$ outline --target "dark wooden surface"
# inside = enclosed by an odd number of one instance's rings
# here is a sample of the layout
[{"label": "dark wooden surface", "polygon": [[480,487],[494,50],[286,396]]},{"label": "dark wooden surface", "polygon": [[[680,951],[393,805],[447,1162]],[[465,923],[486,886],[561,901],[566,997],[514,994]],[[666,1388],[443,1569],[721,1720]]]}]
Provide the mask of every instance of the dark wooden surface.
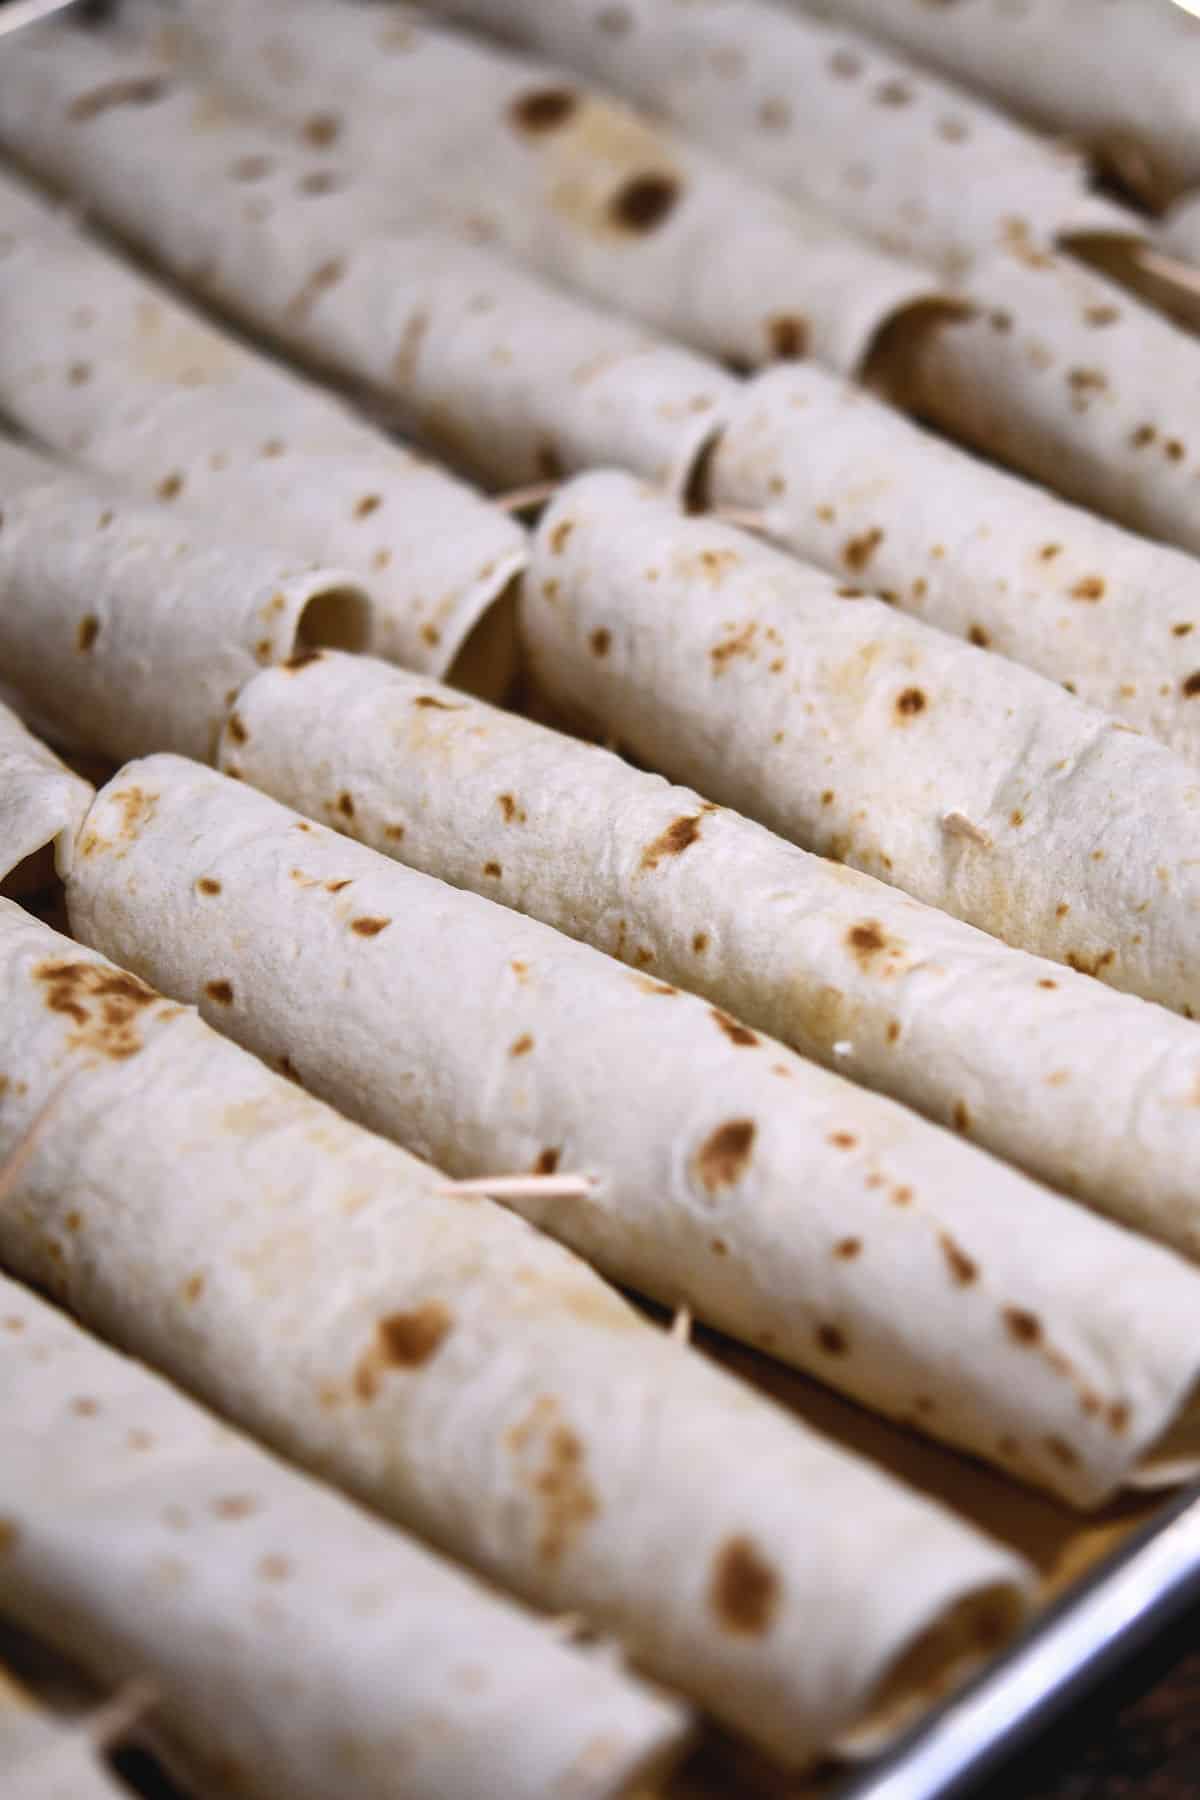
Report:
[{"label": "dark wooden surface", "polygon": [[1200,1800],[1200,1607],[1184,1617],[1149,1650],[1067,1715],[1027,1752],[970,1792],[970,1800]]}]

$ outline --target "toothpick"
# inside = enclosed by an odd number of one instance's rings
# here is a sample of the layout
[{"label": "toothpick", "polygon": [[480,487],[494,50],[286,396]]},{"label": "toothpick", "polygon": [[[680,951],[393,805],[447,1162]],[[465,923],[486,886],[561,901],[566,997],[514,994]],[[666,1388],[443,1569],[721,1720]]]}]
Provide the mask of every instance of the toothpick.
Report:
[{"label": "toothpick", "polygon": [[466,1197],[478,1195],[500,1199],[580,1199],[589,1197],[595,1185],[591,1177],[578,1174],[549,1175],[518,1174],[512,1175],[478,1177],[445,1183],[436,1192],[447,1197]]},{"label": "toothpick", "polygon": [[944,814],[941,821],[942,829],[946,835],[961,837],[990,848],[993,841],[989,833],[974,823],[962,811],[952,810]]},{"label": "toothpick", "polygon": [[676,1342],[685,1345],[690,1345],[693,1318],[691,1310],[687,1305],[681,1305],[676,1309],[669,1328],[669,1335]]},{"label": "toothpick", "polygon": [[545,504],[557,493],[561,483],[557,481],[543,481],[494,496],[492,503],[505,512],[514,513]]},{"label": "toothpick", "polygon": [[1136,252],[1133,259],[1136,266],[1147,273],[1164,280],[1192,294],[1200,296],[1200,269],[1168,253],[1142,245]]},{"label": "toothpick", "polygon": [[105,1752],[121,1743],[149,1712],[158,1704],[159,1692],[150,1679],[138,1677],[128,1683],[99,1708],[89,1714],[84,1722],[87,1734],[98,1751]]}]

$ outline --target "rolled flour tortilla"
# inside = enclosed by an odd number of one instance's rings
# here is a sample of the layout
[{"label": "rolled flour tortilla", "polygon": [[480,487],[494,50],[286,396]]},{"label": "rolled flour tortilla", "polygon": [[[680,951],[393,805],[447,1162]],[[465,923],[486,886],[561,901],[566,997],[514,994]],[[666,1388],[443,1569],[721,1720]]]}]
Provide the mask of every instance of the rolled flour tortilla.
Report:
[{"label": "rolled flour tortilla", "polygon": [[1200,195],[1192,192],[1182,196],[1167,218],[1161,234],[1161,240],[1167,249],[1194,263],[1200,264]]},{"label": "rolled flour tortilla", "polygon": [[[376,231],[382,201],[392,217],[392,188],[370,193],[328,154],[225,117],[209,93],[198,131],[188,99],[176,100],[161,132],[162,185],[132,145],[161,104],[116,106],[115,148],[141,169],[133,190],[122,183],[122,162],[104,193],[76,166],[78,191],[183,281],[192,281],[329,373],[331,366],[422,441],[495,486],[517,486],[565,471],[607,462],[680,487],[720,419],[721,400],[737,391],[728,373],[638,326],[561,292],[483,249],[428,230]],[[426,657],[441,645],[447,601],[434,557],[462,558],[463,524],[417,495],[410,529],[426,614],[416,623]],[[327,504],[372,571],[401,568],[401,545],[390,547],[371,497],[388,497],[379,474],[335,470],[338,486]],[[71,31],[61,46],[68,68],[52,65],[48,103],[58,118],[62,82],[81,50],[90,61],[92,92],[107,92],[103,77],[127,65],[105,45]],[[11,298],[42,357],[60,364],[78,302],[59,303],[55,337],[48,338],[42,311],[29,323],[22,314],[46,298],[34,292]],[[486,572],[510,578],[525,542],[514,523],[471,499],[504,543],[505,565],[486,558]],[[265,445],[291,444],[291,434],[265,435],[254,418],[251,461],[256,471]],[[270,217],[271,189],[291,220],[285,237]],[[180,212],[180,166],[191,166],[189,206]],[[350,559],[339,538],[325,551],[339,563]],[[146,339],[139,307],[132,360]],[[353,427],[359,446],[379,443],[364,427]],[[162,446],[155,444],[155,486],[162,480]],[[18,369],[29,383],[29,343]],[[128,336],[128,316],[121,302],[121,338]],[[195,352],[170,359],[193,368]],[[51,167],[30,142],[36,167]],[[71,156],[60,174],[72,181]],[[77,118],[71,133],[91,127]]]},{"label": "rolled flour tortilla", "polygon": [[0,702],[0,883],[7,894],[42,886],[57,873],[61,878],[68,872],[78,832],[96,793],[93,787],[66,767],[25,725],[11,709]]},{"label": "rolled flour tortilla", "polygon": [[659,496],[623,475],[601,471],[562,488],[540,523],[521,621],[535,679],[552,700],[629,747],[640,759],[805,846],[870,873],[995,936],[1185,1013],[1200,1014],[1193,917],[1200,898],[1200,775],[1180,757],[1082,703],[1034,672],[971,646],[862,594],[875,546],[871,532],[852,551],[848,581],[840,582],[714,519],[685,518]]},{"label": "rolled flour tortilla", "polygon": [[1200,658],[1200,561],[1133,535],[965,454],[850,384],[808,365],[765,372],[746,385],[708,464],[708,496],[719,507],[753,509],[767,536],[815,564],[865,586],[927,622],[1037,669],[1086,701],[1129,722],[1194,761],[1200,760],[1200,704],[1187,686]]},{"label": "rolled flour tortilla", "polygon": [[526,537],[515,522],[458,481],[361,424],[327,394],[243,346],[88,238],[9,175],[0,172],[0,410],[35,439],[125,483],[133,492],[209,522],[238,542],[252,531],[305,557],[350,570],[369,583],[374,603],[373,649],[425,672],[456,673],[481,641],[494,648],[503,598],[526,561]]},{"label": "rolled flour tortilla", "polygon": [[[557,1789],[601,1798],[623,1795],[680,1747],[687,1715],[621,1672],[558,1643],[540,1622],[234,1432],[156,1375],[101,1343],[19,1284],[0,1275],[0,1387],[5,1417],[4,1461],[0,1469],[0,1591],[6,1611],[106,1680],[143,1676],[153,1685],[157,1719],[224,1792],[324,1800],[333,1792],[360,1800],[442,1800],[447,1794],[541,1796]],[[50,1727],[59,1762],[85,1763],[87,1738]],[[0,1690],[0,1756],[6,1719]]]},{"label": "rolled flour tortilla", "polygon": [[[0,1211],[0,1255],[8,1266],[254,1434],[502,1585],[557,1611],[576,1611],[619,1636],[644,1668],[698,1696],[720,1717],[788,1760],[804,1759],[867,1716],[891,1723],[1015,1622],[1027,1583],[1024,1563],[803,1428],[646,1321],[565,1249],[489,1201],[444,1198],[438,1172],[352,1125],[114,965],[2,902],[0,936],[11,1079],[0,1094],[0,1151],[11,1150],[52,1094],[63,1097]],[[534,1758],[548,1747],[522,1712],[520,1729]]]},{"label": "rolled flour tortilla", "polygon": [[[437,0],[440,8],[538,48],[653,111],[789,197],[818,204],[892,253],[930,264],[948,278],[959,279],[1018,221],[1038,242],[1138,242],[1147,234],[1143,219],[1089,192],[1083,157],[1035,135],[978,100],[853,32],[750,0],[634,0],[607,8],[586,0]],[[295,77],[287,67],[269,91],[291,94]],[[273,0],[259,0],[239,13],[264,11]],[[189,10],[211,11],[202,0],[193,0]]]},{"label": "rolled flour tortilla", "polygon": [[1200,550],[1200,515],[1194,502],[1200,459],[1200,343],[1112,283],[1017,236],[973,276],[966,290],[977,305],[970,317],[910,319],[881,341],[870,376],[889,398],[982,453],[1131,528],[1194,551]]},{"label": "rolled flour tortilla", "polygon": [[1073,138],[1098,153],[1135,193],[1157,206],[1190,183],[1200,183],[1200,138],[1196,130],[1196,95],[1200,88],[1200,24],[1183,4],[1143,4],[1141,0],[1107,0],[1100,14],[1091,0],[1026,0],[1019,8],[999,6],[992,0],[957,0],[953,6],[930,6],[926,0],[799,0],[805,7],[858,25],[1050,131]]},{"label": "rolled flour tortilla", "polygon": [[[88,1733],[63,1721],[40,1707],[0,1665],[0,1769],[3,1773],[6,1800],[123,1800],[128,1800],[128,1792],[103,1767]],[[0,1277],[0,1304],[9,1286]],[[0,1593],[6,1590],[0,1576]]]},{"label": "rolled flour tortilla", "polygon": [[314,139],[390,180],[394,214],[460,231],[514,252],[543,273],[711,354],[754,366],[774,356],[810,353],[842,370],[857,368],[882,325],[898,311],[937,296],[937,286],[923,270],[880,254],[799,193],[784,200],[723,159],[717,160],[663,124],[661,107],[650,118],[586,86],[554,64],[505,52],[432,24],[411,9],[318,0],[196,0],[173,11],[165,28],[152,2],[134,13],[150,25],[151,41],[187,42],[209,74],[293,124],[310,156]]},{"label": "rolled flour tortilla", "polygon": [[[1016,950],[871,878],[816,857],[608,753],[370,659],[325,652],[297,671],[265,670],[242,691],[220,754],[246,781],[307,814],[319,816],[330,792],[353,795],[353,816],[337,819],[341,831],[430,875],[490,897],[637,966],[650,954],[655,978],[679,984],[858,1082],[892,1095],[1124,1223],[1200,1260],[1200,1214],[1192,1173],[1200,1153],[1200,1045],[1186,1020]],[[496,800],[504,792],[521,796],[519,825]],[[422,694],[443,704],[416,708]]]},{"label": "rolled flour tortilla", "polygon": [[361,649],[371,635],[368,597],[345,572],[310,568],[284,553],[213,540],[200,521],[134,501],[112,483],[81,475],[0,438],[0,492],[4,511],[0,541],[0,666],[42,718],[85,737],[90,748],[120,760],[154,745],[209,759],[232,701],[253,670],[323,643]]},{"label": "rolled flour tortilla", "polygon": [[[1200,1277],[1181,1261],[1051,1194],[952,1135],[812,1064],[658,977],[648,948],[638,974],[537,922],[391,862],[198,765],[158,756],[126,767],[104,790],[85,823],[67,898],[76,935],[166,988],[268,1061],[286,1057],[311,1091],[459,1177],[568,1167],[593,1177],[592,1191],[574,1199],[517,1198],[513,1204],[613,1277],[773,1351],[869,1404],[988,1457],[1084,1506],[1104,1499],[1126,1480],[1173,1478],[1190,1454],[1191,1390],[1200,1368],[1194,1328]],[[504,788],[494,802],[520,834],[525,794]],[[350,791],[328,797],[332,816],[357,810]],[[1056,1254],[1031,1268],[1029,1243],[1054,1243]]]}]

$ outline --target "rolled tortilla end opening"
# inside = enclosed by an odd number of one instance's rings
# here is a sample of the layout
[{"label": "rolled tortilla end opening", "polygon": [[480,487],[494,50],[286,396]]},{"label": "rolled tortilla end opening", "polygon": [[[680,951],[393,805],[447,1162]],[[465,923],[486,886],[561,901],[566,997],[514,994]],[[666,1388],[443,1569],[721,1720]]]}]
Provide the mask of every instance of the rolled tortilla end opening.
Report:
[{"label": "rolled tortilla end opening", "polygon": [[1027,1606],[1018,1587],[1001,1582],[973,1591],[952,1604],[934,1623],[910,1640],[884,1674],[859,1722],[838,1738],[833,1748],[843,1757],[856,1760],[874,1756],[896,1739],[907,1727],[966,1682],[1014,1636],[1025,1620]]},{"label": "rolled tortilla end opening", "polygon": [[515,688],[520,666],[518,631],[518,604],[521,576],[516,574],[506,585],[469,632],[444,678],[447,684],[496,705],[502,703]]},{"label": "rolled tortilla end opening", "polygon": [[364,590],[339,580],[338,585],[321,585],[305,600],[296,620],[293,637],[293,655],[306,651],[326,648],[358,653],[365,650],[370,640],[373,620],[371,604]]},{"label": "rolled tortilla end opening", "polygon": [[906,406],[905,394],[913,392],[911,373],[918,357],[930,338],[948,326],[965,323],[978,309],[968,300],[928,295],[900,306],[881,321],[863,355],[858,377],[861,384],[892,404]]}]

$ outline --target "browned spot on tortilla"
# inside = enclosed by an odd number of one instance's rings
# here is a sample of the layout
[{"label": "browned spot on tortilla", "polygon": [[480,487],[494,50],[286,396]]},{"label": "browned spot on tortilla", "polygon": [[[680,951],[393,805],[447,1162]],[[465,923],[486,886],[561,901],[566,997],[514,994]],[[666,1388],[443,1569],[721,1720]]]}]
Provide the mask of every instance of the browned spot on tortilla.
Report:
[{"label": "browned spot on tortilla", "polygon": [[388,1368],[416,1369],[424,1366],[437,1352],[451,1330],[454,1317],[440,1301],[428,1301],[413,1309],[389,1314],[378,1321],[373,1341],[358,1361],[353,1382],[355,1393],[365,1402],[372,1400],[378,1392],[381,1377]]},{"label": "browned spot on tortilla", "polygon": [[768,319],[766,328],[768,341],[772,353],[775,357],[792,359],[803,357],[807,351],[809,339],[809,322],[800,315],[776,314]]},{"label": "browned spot on tortilla", "polygon": [[654,997],[677,997],[680,990],[668,983],[642,976],[634,977],[635,984],[641,992]]},{"label": "browned spot on tortilla", "polygon": [[822,806],[827,806],[832,805],[836,797],[834,790],[824,790],[821,794],[820,798]]},{"label": "browned spot on tortilla", "polygon": [[868,565],[875,551],[884,538],[884,531],[877,527],[873,527],[849,540],[843,547],[841,554],[845,565],[856,572],[862,572]]},{"label": "browned spot on tortilla", "polygon": [[1084,406],[1092,393],[1103,391],[1108,385],[1107,378],[1100,369],[1086,367],[1075,367],[1067,371],[1066,379],[1078,406]]},{"label": "browned spot on tortilla", "polygon": [[855,1148],[857,1144],[857,1139],[851,1132],[840,1130],[830,1134],[828,1138],[829,1145],[839,1149],[848,1150]]},{"label": "browned spot on tortilla", "polygon": [[727,1122],[714,1130],[701,1146],[695,1160],[695,1173],[702,1187],[712,1195],[725,1187],[736,1185],[748,1168],[757,1129],[752,1119],[738,1118]]},{"label": "browned spot on tortilla", "polygon": [[1060,1437],[1052,1434],[1044,1439],[1045,1446],[1052,1456],[1065,1467],[1077,1467],[1080,1459],[1073,1447]]},{"label": "browned spot on tortilla", "polygon": [[880,84],[874,91],[874,98],[878,103],[893,106],[900,106],[910,103],[912,96],[912,91],[906,83],[896,79],[889,79]]},{"label": "browned spot on tortilla", "polygon": [[163,478],[157,485],[155,490],[158,497],[165,501],[173,500],[182,491],[184,484],[184,477],[178,472],[172,472]]},{"label": "browned spot on tortilla", "polygon": [[73,1209],[66,1214],[65,1222],[68,1232],[74,1234],[80,1231],[83,1223],[82,1216],[77,1210]]},{"label": "browned spot on tortilla", "polygon": [[960,1099],[955,1102],[953,1109],[952,1120],[955,1129],[964,1133],[970,1129],[972,1122],[971,1115],[965,1101]]},{"label": "browned spot on tortilla", "polygon": [[1120,316],[1119,309],[1111,305],[1103,304],[1093,304],[1084,308],[1083,316],[1085,323],[1092,327],[1104,327],[1116,322]]},{"label": "browned spot on tortilla", "polygon": [[400,823],[390,823],[384,825],[383,834],[388,841],[398,843],[404,840],[406,827]]},{"label": "browned spot on tortilla", "polygon": [[210,1504],[210,1510],[216,1517],[227,1520],[239,1520],[250,1516],[259,1510],[259,1502],[250,1494],[231,1494],[216,1498]]},{"label": "browned spot on tortilla", "polygon": [[376,511],[382,503],[382,496],[376,493],[372,493],[363,496],[357,501],[353,509],[353,516],[357,519],[366,518]]},{"label": "browned spot on tortilla", "polygon": [[67,107],[66,117],[73,122],[90,121],[106,111],[118,106],[131,105],[141,106],[152,104],[169,93],[169,85],[162,77],[154,76],[119,78],[79,95]]},{"label": "browned spot on tortilla", "polygon": [[95,645],[100,629],[100,622],[94,614],[88,614],[81,619],[77,631],[77,647],[80,653],[89,653]]},{"label": "browned spot on tortilla", "polygon": [[860,1238],[851,1236],[839,1240],[833,1247],[833,1255],[840,1260],[854,1260],[859,1256],[862,1250],[862,1242]]},{"label": "browned spot on tortilla", "polygon": [[492,860],[483,863],[482,872],[484,876],[494,879],[499,879],[502,875],[502,868],[499,862]]},{"label": "browned spot on tortilla", "polygon": [[[911,1204],[913,1199],[913,1191],[911,1187],[906,1185],[897,1185],[891,1191],[889,1197],[893,1204],[901,1207],[905,1207]],[[878,1181],[883,1178],[868,1178],[867,1186],[872,1187],[878,1185]]]},{"label": "browned spot on tortilla", "polygon": [[196,1272],[187,1278],[183,1284],[181,1292],[186,1302],[194,1304],[200,1299],[205,1289],[206,1279],[203,1272]]},{"label": "browned spot on tortilla", "polygon": [[347,819],[352,819],[355,815],[355,805],[352,797],[349,792],[343,791],[339,794],[336,804],[336,811]]},{"label": "browned spot on tortilla", "polygon": [[505,822],[510,824],[515,822],[522,823],[527,822],[527,812],[511,792],[505,792],[497,795],[497,803],[501,809]]},{"label": "browned spot on tortilla", "polygon": [[337,114],[330,112],[319,112],[311,115],[302,123],[301,134],[304,140],[315,148],[327,148],[335,142],[341,131],[341,120]]},{"label": "browned spot on tortilla", "polygon": [[815,1335],[818,1347],[826,1354],[839,1356],[848,1353],[849,1342],[843,1329],[835,1324],[826,1322],[818,1325]]},{"label": "browned spot on tortilla", "polygon": [[706,950],[710,941],[707,932],[700,931],[694,934],[692,940],[692,948],[694,953],[698,955],[703,954]]},{"label": "browned spot on tortilla", "polygon": [[222,885],[220,881],[211,877],[202,877],[197,880],[196,885],[198,892],[207,896],[214,896],[222,892]]},{"label": "browned spot on tortilla", "polygon": [[389,918],[374,916],[366,916],[357,918],[351,922],[351,930],[361,937],[370,938],[376,937],[388,928],[393,921]]},{"label": "browned spot on tortilla", "polygon": [[977,1264],[957,1243],[949,1233],[941,1232],[938,1241],[953,1279],[958,1285],[965,1286],[971,1285],[978,1277],[979,1270]]},{"label": "browned spot on tortilla", "polygon": [[437,626],[430,622],[425,622],[420,628],[420,634],[422,641],[432,648],[440,644],[441,640],[441,633]]},{"label": "browned spot on tortilla", "polygon": [[1184,444],[1179,440],[1173,438],[1166,441],[1164,448],[1164,453],[1169,461],[1176,462],[1182,461],[1186,453]]},{"label": "browned spot on tortilla", "polygon": [[297,672],[323,659],[322,652],[312,648],[299,651],[283,663],[282,667],[289,674]]},{"label": "browned spot on tortilla", "polygon": [[534,1046],[534,1039],[529,1033],[523,1033],[511,1044],[508,1053],[510,1057],[519,1058],[531,1052]]},{"label": "browned spot on tortilla", "polygon": [[1195,671],[1185,678],[1181,684],[1181,691],[1184,697],[1191,698],[1200,693],[1200,671]]},{"label": "browned spot on tortilla", "polygon": [[0,1517],[0,1556],[5,1555],[12,1552],[18,1542],[20,1534],[16,1522],[8,1518]]},{"label": "browned spot on tortilla", "polygon": [[968,641],[976,647],[988,648],[991,641],[990,637],[985,628],[978,624],[971,624],[968,633]]},{"label": "browned spot on tortilla", "polygon": [[753,621],[748,621],[710,650],[709,655],[716,675],[722,674],[728,664],[735,658],[742,655],[751,656],[757,631],[757,624]]},{"label": "browned spot on tortilla", "polygon": [[721,1547],[714,1561],[709,1591],[710,1604],[715,1615],[725,1629],[736,1636],[761,1637],[769,1631],[780,1600],[780,1578],[749,1537],[739,1535],[731,1538]]},{"label": "browned spot on tortilla", "polygon": [[1178,638],[1184,637],[1190,634],[1194,628],[1192,623],[1178,623],[1172,627],[1172,635]]},{"label": "browned spot on tortilla", "polygon": [[1078,972],[1098,979],[1104,970],[1116,960],[1116,952],[1111,948],[1097,954],[1090,959],[1078,952],[1072,951],[1067,952],[1065,959],[1069,967]]},{"label": "browned spot on tortilla", "polygon": [[533,1173],[547,1175],[553,1175],[558,1169],[562,1153],[560,1147],[547,1147],[540,1152],[535,1162]]},{"label": "browned spot on tortilla", "polygon": [[927,698],[923,691],[915,686],[902,690],[895,703],[895,712],[902,717],[913,717],[924,711],[927,705]]},{"label": "browned spot on tortilla", "polygon": [[[335,880],[329,880],[324,883],[325,890],[332,894],[336,894],[353,884],[352,878],[344,878]],[[293,870],[293,874],[297,873]]]},{"label": "browned spot on tortilla", "polygon": [[679,816],[654,840],[643,851],[639,867],[645,869],[656,869],[664,859],[679,856],[701,837],[700,814]]},{"label": "browned spot on tortilla", "polygon": [[889,1021],[886,1030],[886,1040],[890,1043],[895,1043],[899,1038],[901,1034],[901,1027],[898,1020],[893,1019]]},{"label": "browned spot on tortilla", "polygon": [[45,1001],[48,1010],[70,1018],[78,1029],[71,1034],[70,1047],[98,1051],[113,1060],[125,1060],[144,1047],[135,1025],[141,1012],[162,998],[134,976],[102,964],[54,958],[34,966],[33,975],[46,988]]},{"label": "browned spot on tortilla", "polygon": [[882,953],[899,951],[902,946],[889,940],[879,922],[871,919],[854,924],[846,934],[844,941],[855,958],[864,969],[868,969],[874,959]]},{"label": "browned spot on tortilla", "polygon": [[1123,1434],[1127,1429],[1131,1415],[1129,1405],[1121,1400],[1110,1404],[1107,1413],[1107,1420],[1110,1430],[1117,1435]]},{"label": "browned spot on tortilla", "polygon": [[248,734],[244,722],[236,711],[229,716],[227,728],[230,736],[237,745],[244,745],[248,740]]},{"label": "browned spot on tortilla", "polygon": [[1055,916],[1060,919],[1068,915],[1070,911],[1070,904],[1064,901],[1059,903],[1056,907],[1055,912]]},{"label": "browned spot on tortilla", "polygon": [[1041,1322],[1035,1314],[1024,1309],[1013,1307],[1004,1308],[1003,1316],[1006,1327],[1013,1340],[1022,1346],[1030,1347],[1040,1343],[1042,1336]]},{"label": "browned spot on tortilla", "polygon": [[510,106],[510,119],[518,129],[530,135],[537,135],[555,130],[567,122],[578,107],[578,97],[571,89],[546,87],[532,90],[517,97]]},{"label": "browned spot on tortilla", "polygon": [[466,710],[465,706],[460,706],[431,695],[423,695],[415,697],[412,703],[415,707],[423,709],[435,709],[449,711]]},{"label": "browned spot on tortilla", "polygon": [[1105,584],[1101,577],[1093,575],[1079,579],[1070,589],[1070,597],[1083,601],[1095,602],[1104,596]]},{"label": "browned spot on tortilla", "polygon": [[232,1004],[234,997],[234,991],[231,983],[225,979],[217,979],[206,983],[204,990],[207,996],[217,1003],[223,1005]]},{"label": "browned spot on tortilla", "polygon": [[757,1034],[734,1019],[719,1008],[710,1007],[710,1015],[730,1042],[739,1047],[754,1047],[760,1042]]},{"label": "browned spot on tortilla", "polygon": [[832,73],[844,79],[855,79],[862,72],[862,64],[860,58],[848,49],[838,48],[830,56],[828,66]]},{"label": "browned spot on tortilla", "polygon": [[293,320],[303,319],[320,295],[341,280],[345,272],[345,264],[342,258],[330,258],[315,268],[285,308],[285,316]]},{"label": "browned spot on tortilla", "polygon": [[681,184],[675,176],[656,172],[649,172],[626,180],[611,198],[608,212],[614,224],[631,232],[645,233],[659,226],[673,210],[681,194]]},{"label": "browned spot on tortilla", "polygon": [[549,549],[552,554],[563,554],[567,541],[574,528],[574,521],[570,519],[563,519],[556,523],[549,533],[548,539]]},{"label": "browned spot on tortilla", "polygon": [[540,1516],[537,1554],[542,1561],[554,1562],[569,1548],[582,1529],[600,1510],[584,1469],[584,1447],[577,1433],[561,1419],[559,1404],[552,1396],[544,1395],[536,1399],[526,1417],[507,1432],[507,1444],[514,1456],[524,1459],[529,1452],[535,1464],[528,1472],[528,1484],[537,1501]]}]

